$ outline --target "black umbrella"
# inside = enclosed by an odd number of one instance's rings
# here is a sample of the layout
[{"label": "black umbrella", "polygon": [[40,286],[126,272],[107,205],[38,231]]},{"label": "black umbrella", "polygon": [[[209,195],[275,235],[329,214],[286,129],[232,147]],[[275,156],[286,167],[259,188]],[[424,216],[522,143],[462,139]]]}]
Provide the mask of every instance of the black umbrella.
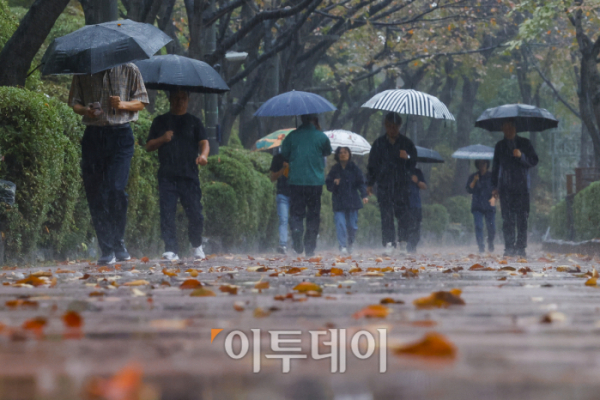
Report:
[{"label": "black umbrella", "polygon": [[558,121],[550,112],[545,109],[535,107],[530,105],[520,104],[510,104],[488,109],[482,113],[480,117],[476,120],[475,126],[491,131],[502,131],[502,126],[505,121],[514,118],[517,132],[537,132],[558,127]]},{"label": "black umbrella", "polygon": [[171,38],[153,25],[126,20],[120,20],[94,25],[89,25],[69,34],[54,40],[44,55],[42,62],[42,75],[57,74],[92,74],[112,68],[125,63],[141,59],[147,59],[172,40]]},{"label": "black umbrella", "polygon": [[155,56],[149,59],[135,62],[141,72],[146,88],[160,90],[175,90],[180,89],[192,92],[209,93],[221,93],[231,90],[216,70],[204,62],[186,57],[175,55],[165,55],[163,56]]},{"label": "black umbrella", "polygon": [[420,163],[444,163],[444,160],[439,153],[433,150],[417,146],[416,147],[418,156],[416,160]]}]

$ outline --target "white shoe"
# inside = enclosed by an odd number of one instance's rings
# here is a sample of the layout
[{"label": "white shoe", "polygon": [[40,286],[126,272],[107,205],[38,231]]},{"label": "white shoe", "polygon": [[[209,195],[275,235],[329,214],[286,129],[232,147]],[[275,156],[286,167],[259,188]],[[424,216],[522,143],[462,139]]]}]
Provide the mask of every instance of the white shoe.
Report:
[{"label": "white shoe", "polygon": [[397,245],[396,249],[398,254],[405,255],[407,254],[407,242],[401,241],[403,242],[398,242]]},{"label": "white shoe", "polygon": [[388,242],[385,247],[383,254],[385,256],[391,256],[394,250],[394,248],[392,242]]},{"label": "white shoe", "polygon": [[202,244],[201,246],[194,248],[194,258],[197,259],[205,259],[206,257],[202,247]]},{"label": "white shoe", "polygon": [[340,251],[341,255],[345,256],[348,255],[348,251],[346,247],[342,247]]},{"label": "white shoe", "polygon": [[175,261],[179,260],[179,259],[178,255],[173,252],[166,252],[162,254],[162,258],[169,261]]}]

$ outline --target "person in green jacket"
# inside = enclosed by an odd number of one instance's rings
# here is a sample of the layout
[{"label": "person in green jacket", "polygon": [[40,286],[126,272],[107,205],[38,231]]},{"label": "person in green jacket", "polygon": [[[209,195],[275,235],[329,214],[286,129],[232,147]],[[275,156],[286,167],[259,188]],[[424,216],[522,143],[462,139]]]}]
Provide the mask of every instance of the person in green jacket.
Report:
[{"label": "person in green jacket", "polygon": [[[325,178],[324,171],[325,167],[324,158],[332,153],[331,145],[328,137],[321,131],[317,115],[301,115],[302,125],[287,135],[282,144],[282,156],[289,164],[289,171],[288,181],[290,188],[290,225],[292,233],[292,240],[294,249],[299,255],[304,251],[307,257],[314,255],[320,222],[321,196]],[[306,218],[306,232],[304,232],[304,218]]]}]

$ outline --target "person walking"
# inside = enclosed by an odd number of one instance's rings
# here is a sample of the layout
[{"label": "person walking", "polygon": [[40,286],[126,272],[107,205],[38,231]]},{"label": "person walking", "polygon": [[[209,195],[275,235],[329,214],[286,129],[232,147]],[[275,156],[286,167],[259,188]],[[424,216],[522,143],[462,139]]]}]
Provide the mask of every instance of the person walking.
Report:
[{"label": "person walking", "polygon": [[417,151],[413,142],[399,132],[402,125],[402,119],[399,114],[391,112],[385,116],[385,127],[386,133],[377,139],[373,144],[369,155],[367,181],[367,191],[370,196],[373,192],[373,186],[377,183],[377,197],[380,208],[382,228],[382,241],[385,248],[384,255],[391,255],[393,250],[396,246],[396,235],[393,218],[397,218],[397,225],[399,245],[401,251],[406,249],[408,238],[409,216],[409,185],[417,159]]},{"label": "person walking", "polygon": [[500,199],[503,222],[503,233],[505,244],[504,256],[515,256],[526,257],[528,219],[530,208],[530,182],[529,169],[536,166],[539,160],[534,148],[529,140],[516,135],[515,120],[509,119],[503,123],[502,129],[504,134],[504,139],[498,142],[495,147],[493,161],[492,178],[493,196]]},{"label": "person walking", "polygon": [[92,220],[102,255],[98,260],[99,266],[131,259],[124,242],[128,202],[128,197],[125,190],[128,180],[130,165],[134,150],[134,138],[130,123],[137,120],[139,112],[149,103],[148,95],[138,68],[133,63],[127,63],[108,70],[89,75],[75,75],[72,80],[68,103],[75,113],[83,116],[82,121],[86,128],[81,142],[82,158],[81,166],[83,182]]},{"label": "person walking", "polygon": [[409,222],[407,246],[407,253],[416,253],[417,246],[420,240],[420,233],[422,218],[422,206],[420,192],[422,190],[426,190],[427,188],[423,173],[419,168],[414,168],[409,187],[409,213],[408,211]]},{"label": "person walking", "polygon": [[495,199],[492,193],[493,189],[492,184],[492,174],[489,170],[490,160],[475,160],[475,166],[479,171],[470,175],[467,181],[466,189],[468,193],[472,194],[472,200],[471,209],[474,219],[475,231],[479,252],[483,253],[485,249],[483,221],[485,219],[488,237],[488,248],[489,252],[494,252],[495,224],[496,211],[495,204]]},{"label": "person walking", "polygon": [[332,204],[339,248],[342,255],[346,255],[351,254],[358,226],[358,210],[363,208],[363,204],[367,204],[368,200],[364,175],[356,164],[351,161],[352,155],[351,150],[347,147],[338,147],[335,152],[335,161],[337,162],[331,169],[326,179],[326,186],[328,191],[332,192]]},{"label": "person walking", "polygon": [[[304,250],[306,257],[312,257],[316,248],[316,242],[320,224],[320,214],[322,189],[325,182],[324,169],[325,165],[323,157],[328,156],[332,151],[329,139],[320,129],[317,115],[301,115],[301,126],[289,133],[282,143],[282,151],[283,159],[289,163],[289,175],[288,182],[290,186],[290,225],[292,232],[293,249],[300,255]],[[306,233],[304,233],[304,221],[306,217]]]},{"label": "person walking", "polygon": [[273,156],[270,168],[270,178],[272,182],[277,181],[277,194],[276,199],[277,211],[279,219],[279,240],[278,253],[282,254],[286,254],[287,250],[290,201],[290,187],[288,183],[289,169],[289,164],[284,160],[283,156],[280,152],[282,148],[279,148],[274,156]]},{"label": "person walking", "polygon": [[188,219],[188,236],[193,249],[193,258],[198,259],[204,259],[205,255],[202,246],[202,239],[204,218],[202,212],[203,208],[201,203],[202,195],[198,174],[198,165],[206,166],[210,148],[207,135],[200,119],[188,113],[189,93],[185,91],[170,92],[170,111],[155,118],[152,123],[145,148],[149,152],[158,150],[159,165],[158,177],[161,233],[165,246],[164,259],[172,261],[179,259],[179,250],[176,232],[176,212],[178,199],[180,200]]}]

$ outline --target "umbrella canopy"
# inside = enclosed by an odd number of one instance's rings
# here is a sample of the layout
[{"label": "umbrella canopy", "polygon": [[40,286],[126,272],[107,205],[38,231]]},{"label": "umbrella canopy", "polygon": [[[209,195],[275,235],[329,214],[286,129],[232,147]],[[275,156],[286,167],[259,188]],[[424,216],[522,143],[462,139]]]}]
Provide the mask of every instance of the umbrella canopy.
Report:
[{"label": "umbrella canopy", "polygon": [[352,154],[360,155],[364,155],[370,153],[371,146],[367,140],[363,137],[357,134],[344,130],[331,130],[324,133],[329,137],[333,151],[334,151],[339,147],[347,147],[351,150]]},{"label": "umbrella canopy", "polygon": [[94,25],[89,25],[69,34],[54,40],[47,50],[42,60],[42,75],[57,74],[92,74],[109,69],[122,64],[136,60],[149,58],[173,39],[151,24],[139,23],[129,20],[120,20]]},{"label": "umbrella canopy", "polygon": [[503,123],[508,119],[514,119],[516,124],[517,132],[537,132],[557,127],[559,122],[550,112],[545,109],[535,107],[530,105],[520,104],[509,104],[485,110],[477,120],[475,126],[491,131],[501,131]]},{"label": "umbrella canopy", "polygon": [[444,160],[438,152],[433,150],[417,146],[416,145],[417,153],[417,162],[422,163],[444,163]]},{"label": "umbrella canopy", "polygon": [[467,159],[471,160],[486,159],[490,160],[493,159],[494,153],[494,148],[479,144],[471,145],[466,147],[460,148],[452,154],[452,157],[458,159]]},{"label": "umbrella canopy", "polygon": [[285,138],[291,131],[295,130],[295,128],[288,128],[284,129],[278,130],[258,140],[253,147],[256,151],[267,151],[275,148],[280,146]]},{"label": "umbrella canopy", "polygon": [[376,95],[366,102],[362,107],[395,112],[402,114],[417,115],[440,119],[455,120],[454,116],[450,113],[447,107],[440,100],[433,96],[417,91],[410,89],[397,89],[395,90],[387,90]]},{"label": "umbrella canopy", "polygon": [[265,117],[291,116],[298,115],[316,114],[338,110],[328,100],[318,95],[311,93],[299,91],[291,91],[274,97],[265,102],[255,113],[254,116]]},{"label": "umbrella canopy", "polygon": [[183,90],[192,92],[209,93],[223,93],[230,90],[230,89],[217,71],[205,62],[177,55],[166,55],[162,56],[155,56],[148,59],[135,62],[141,72],[146,88],[160,90]]}]

